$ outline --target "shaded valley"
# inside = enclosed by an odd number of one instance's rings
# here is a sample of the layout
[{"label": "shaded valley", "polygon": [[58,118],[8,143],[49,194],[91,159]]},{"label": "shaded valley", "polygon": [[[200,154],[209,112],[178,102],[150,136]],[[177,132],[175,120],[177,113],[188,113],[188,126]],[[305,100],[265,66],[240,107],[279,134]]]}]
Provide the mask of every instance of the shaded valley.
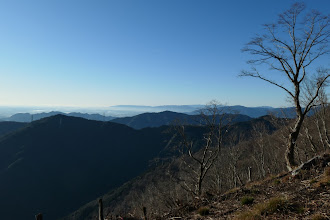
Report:
[{"label": "shaded valley", "polygon": [[87,202],[134,177],[148,168],[148,161],[155,157],[165,147],[167,138],[163,132],[162,128],[142,130],[138,131],[124,125],[108,122],[93,121],[61,115],[57,115],[34,122],[24,128],[3,137],[0,141],[0,192],[1,218],[6,219],[31,219],[36,213],[43,212],[46,219],[55,219],[65,215]]}]

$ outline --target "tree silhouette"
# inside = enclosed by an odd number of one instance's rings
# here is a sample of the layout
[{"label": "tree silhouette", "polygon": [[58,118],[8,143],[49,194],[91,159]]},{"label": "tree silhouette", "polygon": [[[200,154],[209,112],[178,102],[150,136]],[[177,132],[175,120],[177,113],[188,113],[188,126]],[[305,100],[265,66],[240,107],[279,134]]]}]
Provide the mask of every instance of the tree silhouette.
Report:
[{"label": "tree silhouette", "polygon": [[[315,69],[312,64],[321,57],[329,54],[329,48],[328,44],[330,35],[329,24],[329,16],[325,16],[314,10],[306,11],[304,3],[294,3],[290,9],[279,15],[277,23],[269,24],[264,24],[264,33],[255,36],[241,51],[251,54],[254,59],[249,60],[247,63],[251,65],[251,69],[242,71],[240,76],[246,76],[260,79],[280,88],[285,91],[294,105],[297,117],[294,124],[290,129],[285,157],[288,170],[292,170],[296,165],[294,154],[297,140],[304,120],[307,114],[317,103],[317,98],[320,94],[320,90],[327,84],[327,80],[330,76],[329,69],[323,68]],[[286,83],[282,84],[263,73],[260,72],[257,66],[269,67],[270,71],[274,70],[278,74],[283,75]]]}]

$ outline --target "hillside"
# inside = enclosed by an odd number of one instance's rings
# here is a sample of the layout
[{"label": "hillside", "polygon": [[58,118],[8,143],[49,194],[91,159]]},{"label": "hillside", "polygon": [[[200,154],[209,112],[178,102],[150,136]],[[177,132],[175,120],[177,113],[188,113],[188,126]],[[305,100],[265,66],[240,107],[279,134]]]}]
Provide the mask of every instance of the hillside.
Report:
[{"label": "hillside", "polygon": [[[246,183],[242,186],[237,187],[220,194],[214,193],[209,193],[201,199],[195,199],[187,203],[182,200],[171,200],[174,189],[170,189],[167,193],[162,195],[157,192],[157,188],[153,188],[153,195],[160,205],[164,201],[174,207],[168,212],[155,212],[157,205],[151,207],[147,205],[147,216],[151,219],[176,219],[180,220],[189,219],[223,219],[246,220],[273,219],[300,219],[327,220],[330,215],[330,169],[329,165],[330,161],[330,154],[324,154],[316,160],[299,170],[293,176],[291,172],[285,172],[275,175],[269,175],[260,180]],[[151,182],[157,180],[166,181],[160,172],[152,172],[127,183],[103,197],[105,209],[105,214],[110,219],[116,215],[112,213],[120,210],[112,209],[120,203],[127,208],[126,212],[121,210],[124,219],[139,219],[143,218],[142,209],[148,202],[150,194],[144,195],[149,188],[144,188],[145,184],[142,179],[147,179]],[[97,201],[92,201],[73,214],[63,219],[97,219],[97,213],[98,205]],[[135,212],[130,211],[130,205],[132,205],[132,199],[139,199],[135,203]],[[93,217],[87,214],[94,210]],[[154,187],[158,186],[156,181]],[[137,193],[136,192],[142,193],[142,196]],[[130,192],[134,189],[135,193]]]},{"label": "hillside", "polygon": [[219,196],[210,194],[206,198],[187,204],[180,206],[176,210],[161,217],[158,219],[170,219],[178,217],[174,219],[229,219],[246,220],[269,219],[305,219],[324,220],[329,219],[330,213],[330,154],[324,154],[301,169],[294,175],[290,172],[282,173],[275,176],[269,176],[262,180],[255,182],[251,182],[241,187],[235,188]]},{"label": "hillside", "polygon": [[[210,169],[203,182],[203,187],[201,200],[188,187],[193,190],[197,184],[195,175],[200,165],[183,153],[180,157],[154,158],[155,166],[147,172],[102,196],[104,207],[104,214],[110,219],[117,215],[123,216],[129,219],[143,219],[143,206],[147,209],[148,219],[262,219],[266,218],[273,219],[305,219],[310,219],[317,215],[328,216],[328,177],[325,177],[329,164],[328,157],[322,166],[315,164],[307,170],[302,170],[293,178],[286,171],[284,156],[286,139],[292,120],[280,119],[268,116],[223,127],[224,137],[220,154],[215,164]],[[295,154],[297,163],[300,164],[327,150],[329,146],[328,137],[326,132],[329,128],[329,109],[325,109],[306,119],[301,136],[297,144],[297,149]],[[98,205],[97,200],[93,200],[63,219],[68,220],[97,219],[98,211]],[[204,130],[197,126],[192,126],[185,129],[187,137],[191,138],[193,145],[202,146]],[[275,201],[284,205],[279,208],[279,213],[268,210],[267,206]],[[253,197],[253,205],[247,206],[241,204],[241,200],[245,196]],[[200,215],[198,209],[205,205],[209,213],[205,216]],[[171,144],[173,151],[178,143],[173,140],[166,148],[169,153]],[[193,149],[193,154],[198,158],[203,153],[197,148]],[[264,209],[259,207],[257,203],[263,204]]]},{"label": "hillside", "polygon": [[[154,158],[153,162],[154,166],[142,175],[127,182],[123,185],[115,189],[111,190],[107,193],[101,196],[105,207],[105,214],[113,215],[118,214],[129,213],[139,215],[141,211],[141,206],[153,207],[152,210],[153,213],[165,213],[171,206],[176,207],[175,200],[179,197],[187,197],[180,186],[176,185],[170,179],[168,172],[171,169],[178,173],[178,168],[172,168],[173,155],[179,155],[175,146],[177,144],[178,138],[173,138],[169,144],[161,153],[159,157]],[[241,141],[250,141],[253,137],[253,127],[257,125],[264,127],[267,133],[272,133],[278,129],[271,122],[272,118],[268,116],[250,120],[250,121],[236,123],[230,126],[226,126],[228,135],[233,136]],[[96,219],[98,208],[98,204],[96,200],[93,200],[80,208],[63,219],[68,220],[73,220]],[[197,145],[197,151],[201,144],[199,140],[203,138],[203,134],[207,131],[205,127],[197,126],[191,126],[186,128],[187,135],[193,139]],[[224,140],[224,145],[228,147],[230,146],[232,139],[228,140]],[[223,156],[230,160],[229,155],[225,154],[226,149],[224,149]],[[250,157],[250,155],[246,153],[246,157]],[[142,130],[152,130],[151,128]],[[176,159],[174,159],[175,164]]]},{"label": "hillside", "polygon": [[162,128],[137,131],[127,126],[109,122],[99,122],[61,115],[51,117],[36,121],[23,128],[0,139],[0,211],[2,219],[31,219],[36,213],[43,212],[45,219],[55,219],[71,212],[87,202],[120,185],[144,171],[148,166],[148,161],[155,157],[166,145],[167,135],[162,132]]},{"label": "hillside", "polygon": [[18,129],[22,128],[27,125],[26,123],[14,122],[0,122],[0,138],[5,135]]}]

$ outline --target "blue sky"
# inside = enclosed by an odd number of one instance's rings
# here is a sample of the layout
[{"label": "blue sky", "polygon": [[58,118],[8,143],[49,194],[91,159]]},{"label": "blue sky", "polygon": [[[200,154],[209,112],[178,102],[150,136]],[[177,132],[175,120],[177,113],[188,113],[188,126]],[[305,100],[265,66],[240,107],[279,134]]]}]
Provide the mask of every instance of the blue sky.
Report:
[{"label": "blue sky", "polygon": [[[71,106],[92,107],[128,104],[137,105],[204,104],[214,99],[230,105],[265,106],[283,107],[288,105],[285,94],[280,90],[256,79],[242,78],[236,77],[246,66],[247,54],[242,54],[240,50],[249,39],[262,30],[262,24],[276,21],[278,14],[289,8],[293,1],[289,0],[233,0],[229,1],[215,0],[52,0],[5,0],[0,1],[0,105],[59,106]],[[330,1],[325,0],[306,1],[307,7],[317,9],[325,14],[330,12]]]}]

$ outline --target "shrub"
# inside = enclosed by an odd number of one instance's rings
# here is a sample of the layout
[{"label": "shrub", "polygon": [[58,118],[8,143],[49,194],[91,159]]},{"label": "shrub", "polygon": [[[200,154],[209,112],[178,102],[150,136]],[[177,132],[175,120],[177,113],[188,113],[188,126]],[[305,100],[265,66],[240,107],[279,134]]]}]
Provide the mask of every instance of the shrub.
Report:
[{"label": "shrub", "polygon": [[235,219],[240,220],[260,220],[262,219],[260,215],[259,214],[252,211],[246,211],[248,212],[244,212],[238,215],[238,217],[237,215]]},{"label": "shrub", "polygon": [[254,198],[249,196],[244,196],[241,200],[241,204],[244,205],[249,205],[253,203],[254,202]]},{"label": "shrub", "polygon": [[282,182],[278,179],[275,179],[273,182],[274,185],[278,185]]},{"label": "shrub", "polygon": [[202,216],[205,216],[209,214],[210,211],[208,207],[201,207],[198,209],[198,213]]},{"label": "shrub", "polygon": [[300,214],[304,213],[305,210],[304,207],[303,207],[297,203],[291,203],[293,204],[289,204],[288,207],[289,210],[298,214]]},{"label": "shrub", "polygon": [[275,213],[277,211],[281,211],[285,209],[286,205],[286,200],[284,198],[276,197],[271,199],[270,199],[268,203],[264,206],[260,207],[261,208],[260,211],[261,214],[266,214],[264,213],[270,214]]}]

